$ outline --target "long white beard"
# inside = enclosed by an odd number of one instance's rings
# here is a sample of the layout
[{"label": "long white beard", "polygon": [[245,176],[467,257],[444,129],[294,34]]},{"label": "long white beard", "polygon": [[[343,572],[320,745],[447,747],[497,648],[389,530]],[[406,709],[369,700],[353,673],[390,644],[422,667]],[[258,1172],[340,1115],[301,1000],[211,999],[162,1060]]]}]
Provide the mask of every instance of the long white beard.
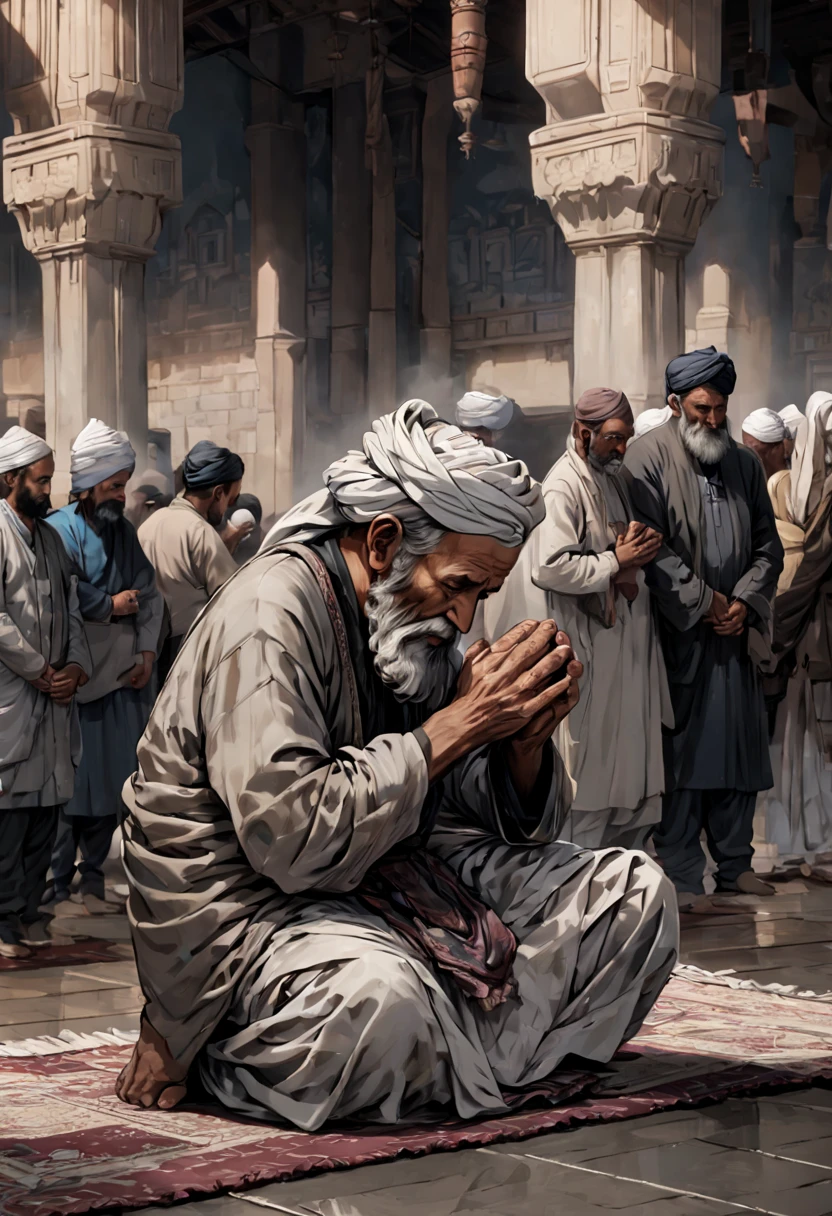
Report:
[{"label": "long white beard", "polygon": [[[400,604],[400,595],[409,585],[420,556],[402,550],[395,557],[388,575],[374,583],[367,597],[365,612],[369,622],[370,648],[374,655],[374,666],[379,676],[393,691],[398,700],[430,703],[430,707],[443,704],[457,680],[462,659],[455,645],[460,633],[445,616],[421,620],[417,619],[417,609]],[[438,646],[427,643],[427,637],[440,637],[444,641]]]},{"label": "long white beard", "polygon": [[727,421],[717,430],[713,430],[697,422],[690,422],[683,411],[679,420],[679,430],[681,442],[688,452],[698,460],[707,465],[718,465],[728,452],[730,445],[730,432]]}]

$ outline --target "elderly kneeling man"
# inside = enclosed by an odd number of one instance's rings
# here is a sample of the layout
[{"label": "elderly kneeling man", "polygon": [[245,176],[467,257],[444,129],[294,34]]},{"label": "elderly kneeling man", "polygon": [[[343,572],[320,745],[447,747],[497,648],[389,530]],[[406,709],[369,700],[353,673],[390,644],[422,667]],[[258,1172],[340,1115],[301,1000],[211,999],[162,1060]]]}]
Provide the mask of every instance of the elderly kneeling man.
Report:
[{"label": "elderly kneeling man", "polygon": [[569,803],[563,766],[550,741],[554,728],[576,703],[580,665],[553,621],[526,621],[494,644],[471,647],[460,669],[457,636],[469,628],[479,599],[499,588],[544,510],[540,490],[523,465],[439,419],[428,404],[414,400],[375,422],[362,447],[326,470],[325,487],[279,520],[259,555],[219,590],[185,639],[138,750],[139,770],[126,787],[125,860],[130,886],[129,915],[146,1004],[139,1043],[117,1086],[120,1097],[133,1104],[171,1107],[185,1095],[189,1073],[230,1110],[311,1128],[349,1116],[391,1124],[443,1106],[463,1117],[504,1112],[530,1091],[558,1093],[548,1079],[570,1052],[603,1064],[638,1029],[668,978],[677,954],[678,924],[674,890],[645,854],[615,849],[596,854],[556,840]]}]

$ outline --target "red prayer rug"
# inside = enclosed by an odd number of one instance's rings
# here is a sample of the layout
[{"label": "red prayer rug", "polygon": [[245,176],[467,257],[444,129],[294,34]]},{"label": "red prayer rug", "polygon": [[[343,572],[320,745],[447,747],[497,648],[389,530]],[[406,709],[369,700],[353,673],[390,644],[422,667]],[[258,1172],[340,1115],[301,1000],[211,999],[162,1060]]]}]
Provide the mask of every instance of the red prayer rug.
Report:
[{"label": "red prayer rug", "polygon": [[591,1092],[573,1096],[576,1074],[568,1076],[564,1103],[492,1118],[404,1127],[341,1128],[310,1134],[188,1107],[164,1113],[123,1106],[114,1096],[114,1079],[131,1052],[115,1035],[83,1039],[67,1034],[70,1046],[54,1040],[2,1045],[2,1053],[39,1051],[0,1059],[0,1211],[6,1216],[67,1216],[105,1209],[121,1210],[200,1197],[323,1171],[439,1151],[521,1139],[594,1121],[620,1120],[676,1107],[688,1107],[775,1087],[797,1087],[832,1078],[832,1003],[727,986],[713,978],[672,978],[642,1031],[620,1062],[593,1079]]},{"label": "red prayer rug", "polygon": [[0,973],[11,971],[26,971],[58,966],[67,967],[102,962],[111,962],[133,957],[132,948],[125,943],[91,937],[80,937],[67,944],[54,944],[32,947],[30,955],[24,958],[10,958],[0,957]]}]

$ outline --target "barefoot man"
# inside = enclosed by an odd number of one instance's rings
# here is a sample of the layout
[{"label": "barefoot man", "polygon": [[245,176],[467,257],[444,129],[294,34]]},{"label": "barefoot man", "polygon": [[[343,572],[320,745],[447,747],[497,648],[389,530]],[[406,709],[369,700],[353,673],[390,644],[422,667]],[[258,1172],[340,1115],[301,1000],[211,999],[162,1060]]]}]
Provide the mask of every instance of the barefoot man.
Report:
[{"label": "barefoot man", "polygon": [[390,1124],[442,1107],[463,1117],[505,1112],[529,1091],[558,1093],[551,1076],[569,1053],[604,1063],[641,1024],[674,966],[678,931],[674,892],[655,864],[640,852],[612,850],[596,854],[556,840],[569,803],[563,766],[551,743],[552,730],[577,702],[580,667],[554,621],[526,621],[491,647],[481,641],[460,664],[456,642],[471,624],[478,600],[499,588],[543,512],[541,493],[524,466],[440,420],[426,402],[412,401],[374,423],[362,445],[325,471],[325,488],[278,520],[259,555],[219,590],[183,644],[139,748],[137,773],[126,788],[125,861],[131,887],[129,912],[146,1004],[139,1043],[117,1086],[123,1101],[170,1108],[185,1095],[189,1074],[233,1112],[285,1121],[309,1130],[348,1116]]}]

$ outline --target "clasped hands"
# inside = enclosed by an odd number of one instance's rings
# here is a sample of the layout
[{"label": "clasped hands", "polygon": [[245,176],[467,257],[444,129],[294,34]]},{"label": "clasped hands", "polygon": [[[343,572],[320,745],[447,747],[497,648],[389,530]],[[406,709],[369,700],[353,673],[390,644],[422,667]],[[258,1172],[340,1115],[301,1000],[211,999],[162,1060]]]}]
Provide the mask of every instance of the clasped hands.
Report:
[{"label": "clasped hands", "polygon": [[71,702],[78,689],[88,682],[88,678],[79,664],[71,663],[58,670],[47,663],[46,667],[39,677],[31,681],[34,688],[48,695],[57,705],[68,706]]},{"label": "clasped hands", "polygon": [[440,778],[454,763],[476,748],[503,741],[506,761],[517,793],[522,797],[530,794],[539,775],[544,749],[556,727],[577,704],[583,665],[576,659],[567,635],[552,621],[525,620],[491,645],[484,641],[476,642],[467,652],[452,703],[429,718],[423,727],[431,742],[430,780]]},{"label": "clasped hands", "polygon": [[710,609],[703,619],[708,623],[713,625],[714,632],[720,636],[738,636],[744,631],[748,613],[748,607],[740,600],[729,601],[725,595],[718,591],[714,591]]},{"label": "clasped hands", "polygon": [[638,594],[637,571],[655,559],[663,542],[663,535],[643,523],[631,520],[626,530],[618,535],[615,546],[615,555],[618,561],[618,571],[613,580],[615,588],[622,593],[629,602],[634,601]]}]

